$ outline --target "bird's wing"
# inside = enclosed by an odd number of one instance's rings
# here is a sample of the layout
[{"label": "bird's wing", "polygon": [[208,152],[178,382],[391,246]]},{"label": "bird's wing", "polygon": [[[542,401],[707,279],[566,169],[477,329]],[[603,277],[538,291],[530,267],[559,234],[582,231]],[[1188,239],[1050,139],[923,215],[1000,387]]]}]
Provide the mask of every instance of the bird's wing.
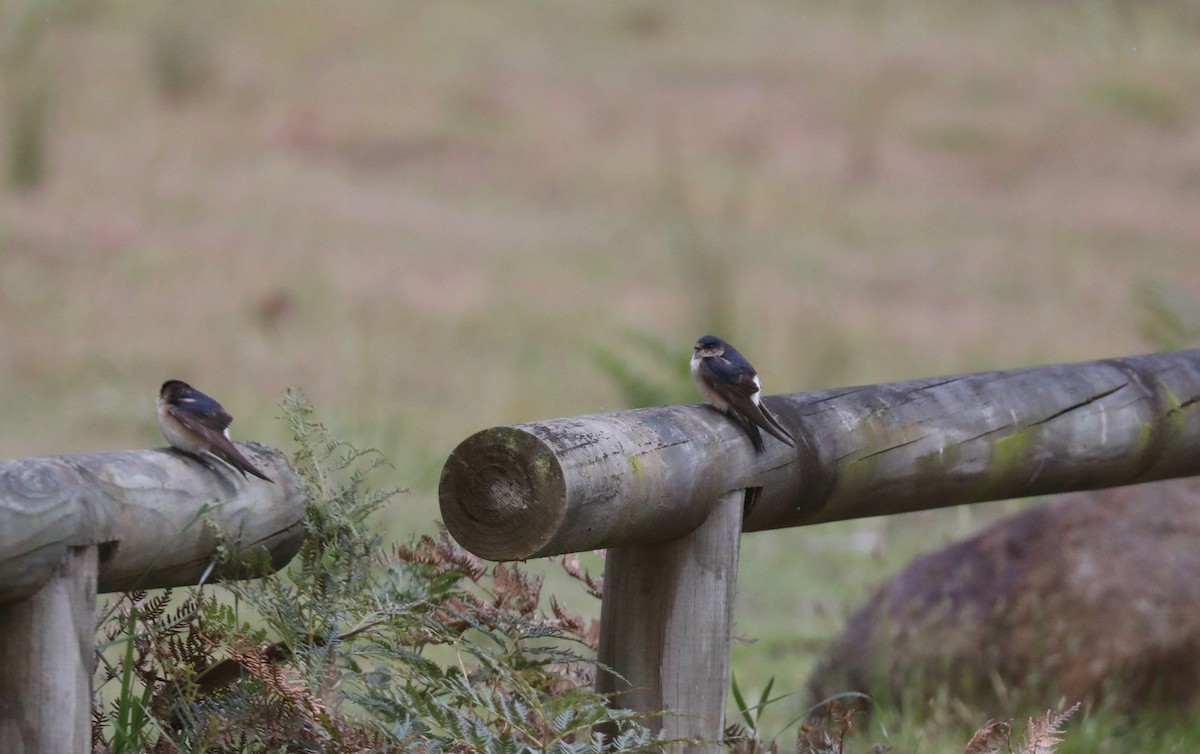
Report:
[{"label": "bird's wing", "polygon": [[210,451],[243,473],[244,477],[248,473],[269,482],[274,483],[271,479],[249,462],[232,443],[229,439],[222,434],[219,443],[214,444]]},{"label": "bird's wing", "polygon": [[193,391],[189,396],[168,403],[171,414],[191,428],[194,424],[202,425],[223,433],[233,421],[232,416],[215,400],[197,391]]},{"label": "bird's wing", "polygon": [[746,415],[749,420],[788,446],[795,447],[795,441],[762,406],[746,399],[744,405],[732,404]]},{"label": "bird's wing", "polygon": [[215,443],[217,438],[225,438],[224,432],[233,419],[218,406],[218,412],[208,412],[202,411],[190,405],[184,406],[175,403],[171,403],[166,405],[168,413],[187,429],[199,435],[211,443]]},{"label": "bird's wing", "polygon": [[746,401],[760,389],[753,369],[738,365],[719,357],[711,357],[700,360],[699,371],[707,383],[723,397],[729,400],[734,396],[739,396]]},{"label": "bird's wing", "polygon": [[[781,425],[777,419],[764,403],[760,401],[758,407],[765,418],[771,425],[793,442],[787,444],[794,445],[795,438]],[[775,437],[780,437],[776,433]],[[778,438],[782,440],[784,438]]]},{"label": "bird's wing", "polygon": [[737,411],[753,424],[758,426],[785,444],[794,447],[794,440],[765,409],[752,399],[760,390],[756,373],[751,369],[734,364],[722,359],[711,358],[703,360],[700,366],[701,373],[711,387]]},{"label": "bird's wing", "polygon": [[726,414],[744,430],[750,439],[756,453],[761,453],[765,450],[761,432],[755,422],[738,411],[734,410]]},{"label": "bird's wing", "polygon": [[169,403],[167,409],[171,416],[175,418],[187,429],[198,435],[206,441],[209,451],[244,474],[248,473],[273,483],[271,479],[251,464],[237,449],[226,435],[225,430],[231,421],[230,415],[222,410],[218,403],[216,413],[202,413]]}]

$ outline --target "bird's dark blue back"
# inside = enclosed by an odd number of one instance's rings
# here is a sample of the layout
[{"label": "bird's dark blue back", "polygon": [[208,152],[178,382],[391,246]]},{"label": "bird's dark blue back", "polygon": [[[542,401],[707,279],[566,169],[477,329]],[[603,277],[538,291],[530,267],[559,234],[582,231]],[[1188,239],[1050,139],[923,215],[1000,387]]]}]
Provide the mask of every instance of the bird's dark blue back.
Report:
[{"label": "bird's dark blue back", "polygon": [[754,372],[754,369],[745,357],[740,354],[733,346],[726,342],[724,345],[723,358],[740,368]]},{"label": "bird's dark blue back", "polygon": [[180,407],[192,413],[207,415],[216,415],[225,413],[224,409],[216,400],[194,388],[189,388],[181,397],[189,400]]}]

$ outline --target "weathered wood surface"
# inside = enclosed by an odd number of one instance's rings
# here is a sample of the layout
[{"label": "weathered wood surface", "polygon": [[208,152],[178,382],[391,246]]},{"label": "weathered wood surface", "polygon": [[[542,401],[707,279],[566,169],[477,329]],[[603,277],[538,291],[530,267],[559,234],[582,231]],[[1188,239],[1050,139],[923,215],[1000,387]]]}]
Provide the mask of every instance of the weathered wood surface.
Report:
[{"label": "weathered wood surface", "polygon": [[694,404],[585,416],[487,429],[461,442],[441,472],[440,499],[443,518],[453,536],[475,554],[498,561],[673,540],[698,527],[723,493],[748,487],[764,488],[744,527],[751,531],[1074,490],[1090,489],[1200,474],[1200,349],[1098,361],[961,375],[771,397],[768,406],[800,442],[795,450],[767,438],[765,454],[755,455],[742,430],[712,408]]},{"label": "weathered wood surface", "polygon": [[616,707],[646,711],[671,710],[663,716],[646,719],[645,724],[671,738],[696,737],[708,742],[677,747],[688,754],[719,753],[729,678],[729,646],[731,641],[744,492],[736,491],[723,496],[705,522],[683,538],[659,545],[635,545],[610,549],[606,557],[598,662],[616,673],[598,669],[596,687],[600,693],[613,694],[612,703]]},{"label": "weathered wood surface", "polygon": [[[222,535],[248,554],[258,549],[269,553],[272,568],[282,567],[298,549],[304,536],[302,523],[305,501],[299,481],[281,451],[255,443],[238,443],[245,456],[276,481],[276,485],[254,478],[244,479],[238,472],[214,459],[201,462],[176,450],[160,449],[8,460],[0,462],[0,604],[37,593],[73,547],[98,546],[100,560],[98,579],[100,592],[194,584],[209,567]],[[236,575],[217,572],[211,578]]]},{"label": "weathered wood surface", "polygon": [[0,752],[15,754],[86,754],[91,751],[92,672],[95,661],[94,649],[98,554],[96,546],[70,548],[47,582],[28,599],[0,605],[0,666],[4,669],[0,676]]}]

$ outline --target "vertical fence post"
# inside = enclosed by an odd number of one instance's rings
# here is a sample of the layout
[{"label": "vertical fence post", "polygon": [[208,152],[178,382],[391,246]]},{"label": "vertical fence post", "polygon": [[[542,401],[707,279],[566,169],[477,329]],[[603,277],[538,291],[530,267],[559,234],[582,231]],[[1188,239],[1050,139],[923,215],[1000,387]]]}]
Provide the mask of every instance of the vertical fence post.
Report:
[{"label": "vertical fence post", "polygon": [[645,722],[670,737],[693,737],[713,742],[682,747],[687,754],[720,752],[729,675],[729,655],[745,490],[735,490],[722,496],[704,523],[682,539],[659,544],[612,548],[607,551],[598,660],[614,672],[600,671],[597,676],[597,691],[614,695],[612,705],[641,712],[669,712]]},{"label": "vertical fence post", "polygon": [[0,752],[7,754],[88,754],[91,749],[91,711],[95,637],[98,556],[96,546],[71,547],[48,582],[30,597],[0,606],[0,717]]}]

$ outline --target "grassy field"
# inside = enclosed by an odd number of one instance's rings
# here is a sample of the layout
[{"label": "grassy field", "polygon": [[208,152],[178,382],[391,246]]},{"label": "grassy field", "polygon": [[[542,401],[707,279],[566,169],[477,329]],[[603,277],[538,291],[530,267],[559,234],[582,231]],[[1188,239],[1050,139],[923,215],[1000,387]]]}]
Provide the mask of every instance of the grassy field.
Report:
[{"label": "grassy field", "polygon": [[[427,2],[92,3],[0,2],[0,113],[7,175],[43,142],[45,167],[33,186],[0,188],[0,458],[160,445],[150,406],[161,381],[180,377],[217,396],[237,416],[233,436],[288,446],[277,403],[285,385],[301,386],[337,435],[382,450],[396,463],[395,482],[414,491],[383,522],[399,536],[433,528],[440,464],[457,442],[484,426],[623,408],[622,395],[596,362],[599,350],[619,351],[647,335],[679,347],[679,372],[665,376],[636,346],[628,352],[635,368],[678,382],[693,339],[714,329],[750,355],[771,393],[1126,354],[1152,348],[1139,331],[1133,287],[1150,279],[1200,293],[1200,13],[1192,3],[714,2],[501,3]],[[750,536],[744,541],[738,629],[734,668],[744,688],[800,689],[814,654],[857,603],[907,558],[1012,508],[997,506]],[[889,731],[898,751],[943,751],[933,731]],[[773,725],[797,714],[797,699],[771,710]]]}]

